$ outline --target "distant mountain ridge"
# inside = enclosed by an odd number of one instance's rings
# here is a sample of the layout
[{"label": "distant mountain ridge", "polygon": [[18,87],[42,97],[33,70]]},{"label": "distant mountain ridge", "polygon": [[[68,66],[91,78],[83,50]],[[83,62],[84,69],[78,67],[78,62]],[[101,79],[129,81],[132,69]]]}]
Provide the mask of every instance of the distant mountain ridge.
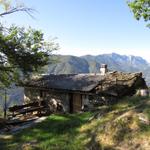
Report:
[{"label": "distant mountain ridge", "polygon": [[150,86],[150,65],[146,60],[141,57],[137,56],[133,56],[121,55],[116,53],[112,53],[110,54],[103,54],[94,56],[92,55],[86,55],[78,57],[77,56],[67,55],[58,55],[54,56],[57,61],[57,63],[52,64],[48,65],[45,69],[45,73],[54,74],[59,74],[78,73],[98,73],[101,64],[107,64],[109,69],[110,70],[114,70],[126,72],[143,72],[145,79],[146,77],[147,84],[149,84]]}]

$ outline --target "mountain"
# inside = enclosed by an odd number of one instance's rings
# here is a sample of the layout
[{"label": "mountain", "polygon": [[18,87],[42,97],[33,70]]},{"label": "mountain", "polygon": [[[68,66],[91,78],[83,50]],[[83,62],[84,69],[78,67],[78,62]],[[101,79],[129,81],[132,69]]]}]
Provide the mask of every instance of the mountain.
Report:
[{"label": "mountain", "polygon": [[126,72],[143,72],[145,79],[146,77],[147,84],[149,84],[150,86],[150,65],[146,60],[141,57],[135,56],[130,55],[130,56],[125,55],[121,55],[114,53],[110,54],[105,54],[93,56],[94,55],[85,55],[80,57],[67,55],[59,55],[55,56],[56,62],[56,63],[48,65],[45,69],[45,73],[52,74],[50,73],[58,74],[77,73],[98,73],[101,64],[107,64],[109,69],[113,71],[114,70]]}]

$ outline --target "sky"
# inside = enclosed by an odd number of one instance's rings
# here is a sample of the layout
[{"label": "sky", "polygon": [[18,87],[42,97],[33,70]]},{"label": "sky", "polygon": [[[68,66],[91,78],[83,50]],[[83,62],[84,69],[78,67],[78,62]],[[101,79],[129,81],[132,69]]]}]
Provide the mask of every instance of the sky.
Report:
[{"label": "sky", "polygon": [[59,42],[60,48],[57,52],[57,54],[70,55],[74,55],[78,56],[90,54],[91,55],[96,55],[106,53],[110,53],[114,52],[120,54],[140,56],[146,59],[150,62],[150,29],[146,28],[146,23],[143,21],[138,21],[134,19],[133,15],[128,6],[125,0],[43,0],[21,0],[27,7],[30,7],[36,10],[33,14],[35,19],[26,14],[21,12],[5,16],[6,17],[1,18],[2,22],[8,25],[13,23],[14,24],[27,27],[30,26],[33,28],[42,30],[45,35],[46,39],[57,37],[56,42]]}]

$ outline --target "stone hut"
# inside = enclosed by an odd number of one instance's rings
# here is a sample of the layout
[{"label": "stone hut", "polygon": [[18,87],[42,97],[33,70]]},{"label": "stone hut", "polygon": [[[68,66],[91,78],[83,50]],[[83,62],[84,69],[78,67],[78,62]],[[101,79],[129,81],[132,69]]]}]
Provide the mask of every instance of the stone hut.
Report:
[{"label": "stone hut", "polygon": [[[76,112],[80,111],[84,108],[86,107],[90,107],[90,97],[100,97],[117,98],[129,95],[131,95],[135,94],[137,89],[143,89],[147,88],[144,78],[142,77],[142,73],[126,73],[120,72],[114,71],[116,72],[109,72],[94,74],[88,73],[90,74],[60,74],[56,75],[52,74],[39,76],[23,83],[23,85],[25,89],[25,95],[24,97],[26,101],[37,101],[42,99],[43,100],[49,100],[53,98],[58,100],[61,101],[65,111],[72,113],[72,112]],[[104,68],[106,67],[105,65]]]}]

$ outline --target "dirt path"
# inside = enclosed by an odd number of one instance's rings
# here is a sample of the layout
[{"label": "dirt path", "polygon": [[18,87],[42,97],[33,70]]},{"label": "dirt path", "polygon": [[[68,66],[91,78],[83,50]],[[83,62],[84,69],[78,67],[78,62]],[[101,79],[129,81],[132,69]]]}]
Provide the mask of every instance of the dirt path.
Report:
[{"label": "dirt path", "polygon": [[8,139],[12,138],[12,135],[17,133],[23,130],[24,129],[31,127],[37,124],[38,123],[39,123],[47,119],[47,117],[39,117],[41,118],[31,120],[30,122],[24,123],[16,126],[12,126],[8,131],[2,130],[0,132],[0,139]]}]

